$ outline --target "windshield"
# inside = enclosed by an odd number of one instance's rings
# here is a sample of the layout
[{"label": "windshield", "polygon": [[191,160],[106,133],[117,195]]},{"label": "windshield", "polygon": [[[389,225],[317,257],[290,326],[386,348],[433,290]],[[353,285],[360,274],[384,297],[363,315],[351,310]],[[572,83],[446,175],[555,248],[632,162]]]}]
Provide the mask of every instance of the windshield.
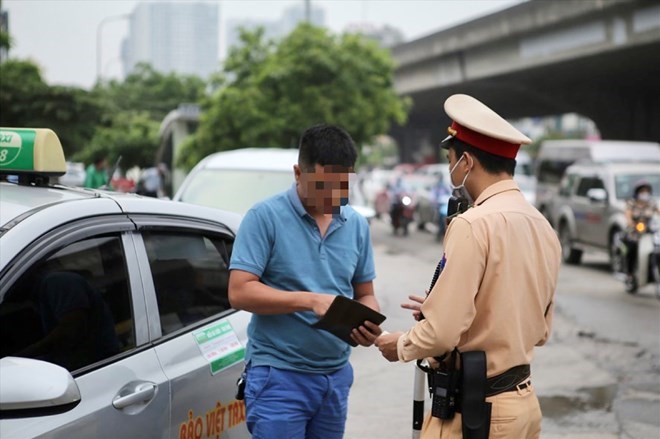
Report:
[{"label": "windshield", "polygon": [[256,203],[290,188],[294,180],[293,170],[279,171],[239,170],[205,169],[194,175],[181,197],[181,201],[213,207],[244,214]]},{"label": "windshield", "polygon": [[660,194],[660,173],[635,173],[633,174],[627,174],[617,175],[615,179],[616,185],[616,195],[617,199],[627,199],[632,197],[635,183],[641,180],[645,180],[651,184],[653,196],[657,198]]}]

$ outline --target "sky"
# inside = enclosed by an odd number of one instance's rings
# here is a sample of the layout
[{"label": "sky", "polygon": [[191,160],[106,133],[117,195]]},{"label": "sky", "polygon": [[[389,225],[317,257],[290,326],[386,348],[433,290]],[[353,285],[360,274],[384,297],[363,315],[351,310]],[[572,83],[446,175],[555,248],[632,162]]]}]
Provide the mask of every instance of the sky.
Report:
[{"label": "sky", "polygon": [[[9,30],[13,43],[9,57],[31,60],[39,64],[47,83],[90,88],[96,80],[98,56],[100,61],[102,75],[104,79],[121,77],[122,67],[120,57],[121,42],[128,34],[127,20],[120,17],[131,13],[139,1],[135,0],[2,0],[2,9],[9,12]],[[407,41],[513,6],[523,0],[311,0],[313,6],[319,6],[325,10],[326,26],[334,32],[340,33],[351,24],[368,23],[378,26],[388,24],[399,29]],[[219,59],[225,57],[226,21],[234,19],[273,20],[279,18],[284,10],[303,0],[219,0],[220,24],[219,28],[220,48]],[[96,49],[100,41],[100,50]]]}]

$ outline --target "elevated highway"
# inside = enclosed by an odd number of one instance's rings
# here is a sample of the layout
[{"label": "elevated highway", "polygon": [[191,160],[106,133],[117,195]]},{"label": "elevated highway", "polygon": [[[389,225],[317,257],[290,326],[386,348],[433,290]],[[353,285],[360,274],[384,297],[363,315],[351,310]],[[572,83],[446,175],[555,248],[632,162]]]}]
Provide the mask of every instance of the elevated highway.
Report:
[{"label": "elevated highway", "polygon": [[442,103],[453,93],[466,93],[475,96],[509,119],[570,113],[577,113],[594,120],[604,139],[660,140],[660,0],[529,0],[502,11],[465,23],[395,47],[391,50],[398,67],[395,72],[395,88],[400,95],[411,96],[413,107],[406,125],[394,127],[391,133],[402,147],[402,161],[413,161],[422,147],[434,147],[445,135],[449,121],[444,114]]}]

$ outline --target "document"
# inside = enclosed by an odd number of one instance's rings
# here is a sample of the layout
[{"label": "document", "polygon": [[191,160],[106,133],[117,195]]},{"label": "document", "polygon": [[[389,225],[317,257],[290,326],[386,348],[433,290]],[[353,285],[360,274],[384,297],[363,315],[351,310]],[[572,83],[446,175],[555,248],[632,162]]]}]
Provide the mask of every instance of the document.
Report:
[{"label": "document", "polygon": [[369,321],[375,324],[380,325],[386,318],[385,316],[355,300],[350,299],[343,296],[336,296],[330,307],[324,316],[317,322],[312,325],[314,328],[326,330],[352,346],[358,346],[350,336],[352,330],[364,324],[365,321]]}]

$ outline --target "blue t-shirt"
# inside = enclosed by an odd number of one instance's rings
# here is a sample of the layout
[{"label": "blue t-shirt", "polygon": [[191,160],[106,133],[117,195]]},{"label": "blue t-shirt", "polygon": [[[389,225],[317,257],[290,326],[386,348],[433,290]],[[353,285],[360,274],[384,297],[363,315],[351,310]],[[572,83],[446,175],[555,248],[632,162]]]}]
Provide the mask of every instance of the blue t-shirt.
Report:
[{"label": "blue t-shirt", "polygon": [[[340,214],[334,217],[323,239],[314,219],[305,211],[294,184],[291,189],[259,203],[246,213],[239,230],[233,247],[230,268],[249,272],[260,277],[261,282],[271,287],[286,291],[307,291],[354,297],[353,284],[371,281],[376,277],[369,228],[367,220],[348,206],[342,207]],[[348,361],[351,346],[327,332],[310,327],[319,319],[312,311],[273,315],[253,315],[248,330],[249,339],[245,359],[254,366],[267,365],[284,369],[316,373],[325,373],[340,369]]]}]

